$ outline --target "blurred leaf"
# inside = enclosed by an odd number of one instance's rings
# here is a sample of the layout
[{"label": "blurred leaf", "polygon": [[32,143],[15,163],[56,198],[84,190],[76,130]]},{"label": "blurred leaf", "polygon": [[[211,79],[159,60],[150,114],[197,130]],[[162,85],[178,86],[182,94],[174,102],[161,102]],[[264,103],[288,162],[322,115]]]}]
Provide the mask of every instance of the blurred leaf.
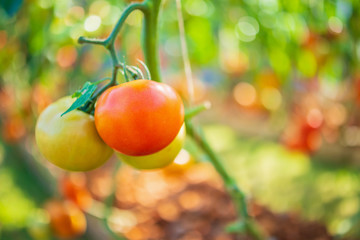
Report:
[{"label": "blurred leaf", "polygon": [[298,59],[297,64],[298,69],[305,77],[309,77],[309,78],[314,76],[316,72],[317,68],[317,64],[316,59],[314,55],[311,51],[303,50],[305,51],[301,51]]},{"label": "blurred leaf", "polygon": [[269,56],[270,58],[270,62],[276,73],[284,77],[288,75],[290,71],[291,67],[290,59],[284,50],[275,48],[276,49],[271,49],[270,52]]},{"label": "blurred leaf", "polygon": [[1,0],[0,3],[0,7],[3,8],[8,15],[9,17],[13,17],[19,10],[23,2],[23,0]]}]

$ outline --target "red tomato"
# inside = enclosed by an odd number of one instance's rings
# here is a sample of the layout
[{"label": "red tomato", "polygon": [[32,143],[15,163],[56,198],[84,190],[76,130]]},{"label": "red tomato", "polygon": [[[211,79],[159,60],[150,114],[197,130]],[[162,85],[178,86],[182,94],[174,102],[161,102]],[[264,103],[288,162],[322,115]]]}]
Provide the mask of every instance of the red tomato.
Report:
[{"label": "red tomato", "polygon": [[115,86],[106,90],[98,99],[95,109],[95,124],[98,132],[104,142],[114,149],[124,154],[132,156],[140,156],[154,153],[162,149],[172,142],[177,135],[184,121],[184,108],[182,100],[173,88],[166,84],[148,80],[136,80]]}]

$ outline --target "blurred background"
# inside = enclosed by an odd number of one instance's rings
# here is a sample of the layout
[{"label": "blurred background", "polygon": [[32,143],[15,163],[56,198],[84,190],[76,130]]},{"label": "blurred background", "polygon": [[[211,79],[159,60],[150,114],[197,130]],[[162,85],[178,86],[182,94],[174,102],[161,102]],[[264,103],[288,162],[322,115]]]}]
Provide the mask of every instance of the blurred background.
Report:
[{"label": "blurred background", "polygon": [[[182,0],[186,35],[195,83],[195,104],[210,100],[212,108],[196,117],[195,121],[203,125],[206,138],[221,157],[226,168],[250,199],[250,211],[272,239],[308,240],[313,239],[360,239],[360,110],[360,71],[358,63],[360,58],[360,2],[353,0],[222,0]],[[131,2],[118,0],[60,1],[38,0],[2,0],[0,7],[0,239],[114,239],[124,235],[127,239],[243,239],[225,231],[226,225],[235,219],[233,205],[223,188],[222,181],[205,156],[190,139],[173,164],[163,170],[140,172],[122,164],[119,169],[115,167],[118,160],[114,157],[105,166],[87,173],[68,173],[48,163],[40,154],[34,142],[34,126],[39,113],[51,102],[78,89],[87,81],[95,81],[111,75],[111,60],[104,48],[97,46],[81,46],[76,42],[80,36],[107,37],[125,6]],[[185,100],[188,96],[181,54],[175,0],[164,0],[160,21],[160,46],[161,68],[164,81],[177,89]],[[128,19],[116,42],[119,55],[124,56],[129,64],[137,65],[137,59],[143,59],[140,40],[142,20],[141,12],[134,12]]]}]

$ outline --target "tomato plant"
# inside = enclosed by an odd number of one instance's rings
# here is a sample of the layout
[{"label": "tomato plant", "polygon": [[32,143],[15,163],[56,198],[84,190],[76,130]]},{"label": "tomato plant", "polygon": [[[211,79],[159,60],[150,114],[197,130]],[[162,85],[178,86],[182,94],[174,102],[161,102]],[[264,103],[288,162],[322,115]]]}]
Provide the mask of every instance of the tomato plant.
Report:
[{"label": "tomato plant", "polygon": [[65,97],[48,106],[40,115],[37,122],[35,132],[36,142],[40,151],[45,157],[48,160],[57,166],[64,169],[74,171],[88,171],[100,166],[109,159],[113,151],[101,140],[96,130],[94,122],[94,118],[90,115],[78,110],[74,110],[64,116],[60,116],[65,110],[69,108],[73,101],[71,97]]},{"label": "tomato plant", "polygon": [[147,80],[134,80],[136,81],[127,82],[107,89],[98,99],[95,109],[95,122],[97,130],[104,141],[111,147],[117,151],[130,156],[141,156],[156,153],[171,143],[178,133],[184,121],[184,108],[182,100],[172,87],[166,84]]},{"label": "tomato plant", "polygon": [[50,200],[45,204],[45,208],[48,213],[50,217],[50,224],[51,228],[55,235],[61,238],[72,238],[78,236],[82,234],[86,231],[86,219],[84,214],[73,203],[69,202],[64,202],[56,200]]},{"label": "tomato plant", "polygon": [[182,148],[184,143],[186,134],[185,126],[184,123],[179,132],[173,141],[167,146],[159,151],[152,154],[141,156],[131,156],[120,153],[116,153],[119,158],[128,164],[138,169],[155,169],[164,167],[172,163]]}]

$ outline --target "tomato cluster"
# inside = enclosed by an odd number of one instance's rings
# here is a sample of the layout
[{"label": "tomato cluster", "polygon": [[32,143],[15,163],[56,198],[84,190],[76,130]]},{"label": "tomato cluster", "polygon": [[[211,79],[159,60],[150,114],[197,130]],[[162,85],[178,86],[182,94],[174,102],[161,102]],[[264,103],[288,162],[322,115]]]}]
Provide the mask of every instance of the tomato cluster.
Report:
[{"label": "tomato cluster", "polygon": [[140,169],[154,169],[163,167],[171,163],[182,148],[185,138],[184,115],[184,108],[182,100],[175,90],[166,84],[147,80],[134,80],[109,88],[101,94],[96,103],[94,116],[79,110],[74,110],[62,116],[65,111],[71,106],[74,101],[70,96],[63,98],[47,107],[40,115],[36,126],[36,141],[41,152],[49,161],[63,169],[74,171],[88,171],[100,166],[109,159],[114,149],[120,158],[133,167]]}]

